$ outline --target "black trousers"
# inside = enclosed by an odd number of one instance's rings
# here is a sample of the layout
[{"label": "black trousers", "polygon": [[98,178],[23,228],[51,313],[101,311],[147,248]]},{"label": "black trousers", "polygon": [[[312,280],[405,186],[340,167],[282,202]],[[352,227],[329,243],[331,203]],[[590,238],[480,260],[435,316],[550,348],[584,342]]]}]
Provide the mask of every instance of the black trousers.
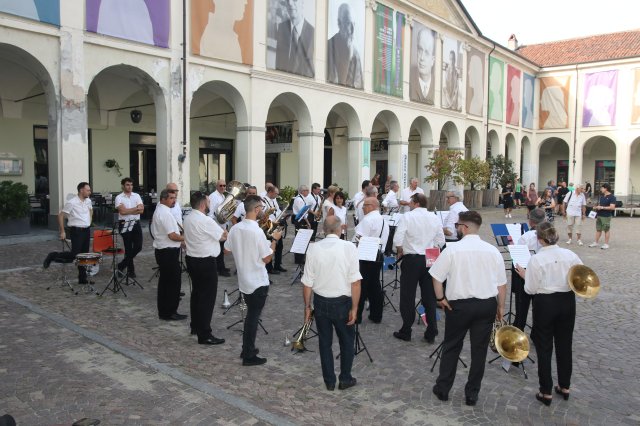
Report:
[{"label": "black trousers", "polygon": [[511,291],[515,294],[515,317],[513,325],[523,331],[526,325],[529,309],[531,302],[531,296],[524,291],[524,281],[512,267]]},{"label": "black trousers", "polygon": [[223,272],[227,270],[224,260],[225,253],[224,252],[224,241],[222,241],[218,244],[220,244],[220,253],[217,257],[216,259],[217,269],[218,272]]},{"label": "black trousers", "polygon": [[[71,241],[71,252],[57,252],[55,257],[58,259],[62,259],[70,263],[74,261],[77,254],[90,252],[90,227],[80,228],[82,227],[69,227],[69,237]],[[78,266],[78,282],[82,284],[87,282],[87,272],[86,267]]]},{"label": "black trousers", "polygon": [[159,317],[164,318],[176,313],[179,304],[181,280],[181,273],[179,261],[180,248],[167,248],[163,249],[155,249],[155,255],[156,261],[159,267],[159,276],[157,294],[157,304]]},{"label": "black trousers", "polygon": [[382,320],[384,299],[380,279],[380,271],[382,264],[377,262],[365,261],[360,260],[359,263],[360,272],[362,276],[361,287],[361,294],[358,305],[357,314],[357,322],[361,324],[362,318],[362,314],[364,307],[365,299],[369,299],[370,304],[369,319],[374,322],[378,323]]},{"label": "black trousers", "polygon": [[452,301],[448,301],[453,310],[446,310],[445,333],[439,375],[436,381],[436,389],[444,395],[448,394],[454,382],[459,357],[467,331],[470,331],[471,361],[467,382],[465,386],[465,396],[472,399],[477,399],[480,390],[486,362],[487,350],[492,327],[497,311],[497,298],[481,299],[472,298]]},{"label": "black trousers", "polygon": [[555,346],[558,380],[558,385],[569,390],[572,372],[572,339],[575,321],[576,307],[575,296],[572,291],[559,293],[545,294],[538,294],[533,297],[533,327],[531,336],[535,346],[538,360],[539,391],[545,394],[552,394],[553,381],[551,374],[551,362],[553,347]]},{"label": "black trousers", "polygon": [[[127,266],[128,272],[135,272],[134,259],[137,254],[141,251],[143,242],[142,228],[138,220],[130,231],[122,232],[122,227],[121,230],[121,235],[124,243],[125,257],[119,264],[120,270]],[[125,224],[125,222],[121,221],[121,227]]]},{"label": "black trousers", "polygon": [[405,254],[402,259],[401,267],[400,288],[400,311],[403,322],[403,324],[399,332],[404,335],[411,336],[412,326],[416,317],[415,304],[415,300],[417,285],[420,285],[422,303],[425,308],[426,318],[428,326],[424,336],[429,339],[434,338],[438,333],[436,317],[436,301],[432,278],[426,266],[426,260],[424,255],[410,254]]},{"label": "black trousers", "polygon": [[276,269],[280,267],[282,263],[283,243],[282,239],[278,239],[275,250],[273,259],[270,263],[266,265],[267,270],[270,271],[276,268]]},{"label": "black trousers", "polygon": [[260,316],[268,295],[269,286],[261,286],[252,293],[248,294],[243,293],[243,297],[247,307],[246,317],[245,317],[243,333],[243,343],[241,355],[245,360],[254,357],[257,353],[255,343]]},{"label": "black trousers", "polygon": [[212,334],[211,321],[217,295],[218,277],[216,267],[216,258],[212,257],[201,258],[186,256],[185,259],[189,276],[191,277],[192,289],[190,300],[191,328],[195,331],[199,338],[204,338],[208,337]]}]

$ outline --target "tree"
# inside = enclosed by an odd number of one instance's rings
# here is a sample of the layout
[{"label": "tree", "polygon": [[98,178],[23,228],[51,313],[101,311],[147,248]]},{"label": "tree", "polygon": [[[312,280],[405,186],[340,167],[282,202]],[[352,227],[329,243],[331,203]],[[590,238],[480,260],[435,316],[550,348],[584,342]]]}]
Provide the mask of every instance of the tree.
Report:
[{"label": "tree", "polygon": [[489,183],[491,176],[491,166],[488,162],[477,157],[475,157],[468,159],[460,159],[458,167],[458,177],[453,179],[459,184],[469,185],[471,190],[484,187]]},{"label": "tree", "polygon": [[440,149],[435,151],[429,163],[425,167],[429,173],[429,176],[424,180],[427,182],[437,182],[437,186],[438,190],[442,190],[447,180],[451,178],[458,180],[458,169],[459,163],[462,157],[462,153],[457,150]]},{"label": "tree", "polygon": [[491,167],[491,181],[495,188],[504,187],[507,182],[514,182],[516,177],[513,161],[508,159],[502,155],[497,156],[489,159],[488,161]]}]

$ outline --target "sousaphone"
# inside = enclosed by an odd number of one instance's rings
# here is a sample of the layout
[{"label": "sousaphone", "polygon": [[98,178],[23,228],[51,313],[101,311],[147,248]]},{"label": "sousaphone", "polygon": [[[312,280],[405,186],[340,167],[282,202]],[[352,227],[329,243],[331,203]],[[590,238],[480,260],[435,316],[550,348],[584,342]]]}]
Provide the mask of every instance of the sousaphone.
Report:
[{"label": "sousaphone", "polygon": [[596,273],[590,268],[584,265],[574,265],[569,270],[567,279],[569,287],[578,296],[588,299],[595,298],[600,290],[600,281]]}]

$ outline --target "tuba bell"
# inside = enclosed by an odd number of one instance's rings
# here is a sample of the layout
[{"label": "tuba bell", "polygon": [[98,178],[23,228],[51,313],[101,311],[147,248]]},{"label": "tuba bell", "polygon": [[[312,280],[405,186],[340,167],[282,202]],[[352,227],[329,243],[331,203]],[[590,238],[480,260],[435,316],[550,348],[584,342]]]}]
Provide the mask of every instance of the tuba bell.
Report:
[{"label": "tuba bell", "polygon": [[245,199],[246,188],[245,185],[238,181],[230,181],[227,185],[227,192],[225,192],[225,200],[217,208],[215,212],[216,220],[221,224],[228,222],[234,214],[239,202]]},{"label": "tuba bell", "polygon": [[492,330],[489,344],[492,351],[496,352],[508,361],[515,362],[520,362],[527,358],[530,348],[528,337],[523,331],[514,326],[505,324],[504,321],[495,321]]},{"label": "tuba bell", "polygon": [[574,265],[569,270],[567,279],[569,287],[578,296],[588,299],[595,298],[600,290],[600,281],[596,273],[590,268],[584,265]]}]

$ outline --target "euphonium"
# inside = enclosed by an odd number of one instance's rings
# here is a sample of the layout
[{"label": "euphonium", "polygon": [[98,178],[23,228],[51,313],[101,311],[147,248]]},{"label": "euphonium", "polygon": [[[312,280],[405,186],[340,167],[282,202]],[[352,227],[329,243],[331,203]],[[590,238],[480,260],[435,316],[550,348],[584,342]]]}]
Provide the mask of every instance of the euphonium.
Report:
[{"label": "euphonium", "polygon": [[228,222],[233,215],[238,205],[238,203],[244,200],[246,191],[245,185],[238,181],[230,181],[227,185],[228,192],[226,192],[225,200],[216,208],[215,215],[217,221],[222,224]]},{"label": "euphonium", "polygon": [[269,229],[265,230],[265,233],[268,238],[271,238],[273,233],[278,229],[282,230],[283,228],[281,224],[282,220],[286,218],[290,213],[288,210],[290,203],[289,201],[281,211],[274,221],[270,221],[270,225]]},{"label": "euphonium", "polygon": [[600,290],[600,280],[594,271],[590,268],[584,265],[574,265],[569,269],[567,280],[568,280],[568,284],[572,291],[578,296],[589,299],[596,297]]},{"label": "euphonium", "polygon": [[304,344],[307,339],[308,334],[311,328],[313,322],[314,316],[313,309],[312,311],[309,320],[306,321],[300,331],[298,337],[292,344],[292,351],[295,350],[302,352],[307,351]]},{"label": "euphonium", "polygon": [[529,342],[528,338],[524,332],[516,327],[511,325],[507,325],[501,320],[494,322],[489,344],[491,349],[495,352],[499,353],[505,359],[512,362],[520,362],[527,358],[529,351]]},{"label": "euphonium", "polygon": [[275,213],[275,208],[270,208],[260,213],[257,222],[258,222],[258,226],[262,229],[265,234],[265,236],[268,236],[268,232],[272,227],[273,225],[271,220],[270,219],[271,214]]}]

